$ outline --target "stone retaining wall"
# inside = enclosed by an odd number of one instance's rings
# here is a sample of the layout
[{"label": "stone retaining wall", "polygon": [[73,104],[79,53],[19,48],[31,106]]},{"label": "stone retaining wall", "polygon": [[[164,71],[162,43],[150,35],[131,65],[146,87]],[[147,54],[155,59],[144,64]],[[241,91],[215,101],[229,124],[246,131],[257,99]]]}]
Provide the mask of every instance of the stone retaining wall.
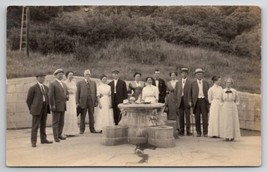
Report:
[{"label": "stone retaining wall", "polygon": [[[30,78],[8,79],[6,85],[6,100],[7,106],[6,104],[7,110],[7,129],[11,129],[28,128],[31,126],[31,116],[27,107],[26,103],[26,99],[27,93],[29,88],[36,83],[35,77],[28,77]],[[261,95],[239,92],[240,99],[240,103],[238,106],[240,125],[241,129],[247,129],[252,130],[261,131]],[[54,80],[54,76],[46,76],[45,85],[49,86],[49,83]],[[52,120],[51,115],[48,115],[47,125],[50,126]],[[82,77],[74,77],[77,81],[82,79]],[[93,79],[98,83],[99,83],[99,79]],[[88,123],[88,117],[87,120]]]}]

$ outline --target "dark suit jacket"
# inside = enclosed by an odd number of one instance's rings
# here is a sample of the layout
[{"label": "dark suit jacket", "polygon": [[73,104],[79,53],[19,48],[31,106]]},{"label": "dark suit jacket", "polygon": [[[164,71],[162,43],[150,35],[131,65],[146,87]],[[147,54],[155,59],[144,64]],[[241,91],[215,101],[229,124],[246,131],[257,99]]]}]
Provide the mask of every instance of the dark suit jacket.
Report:
[{"label": "dark suit jacket", "polygon": [[[191,82],[187,77],[184,87],[184,93],[183,97],[184,101],[184,105],[185,107],[189,107],[189,103],[188,105],[190,98],[190,92],[191,86]],[[175,89],[176,101],[178,108],[180,107],[182,95],[182,79],[180,79],[176,84]]]},{"label": "dark suit jacket", "polygon": [[66,102],[68,99],[68,95],[67,88],[64,82],[63,84],[62,82],[63,86],[62,88],[61,84],[57,81],[55,80],[54,82],[50,83],[49,90],[49,102],[51,107],[55,106],[56,109],[54,111],[58,112],[62,112],[66,111]]},{"label": "dark suit jacket", "polygon": [[[166,93],[166,85],[164,80],[160,78],[159,79],[159,83],[158,87],[159,91],[159,102],[164,102],[165,101]],[[156,86],[156,82],[155,79],[153,79],[152,84],[152,85]]]},{"label": "dark suit jacket", "polygon": [[[118,103],[122,103],[123,101],[124,100],[128,98],[127,89],[127,87],[125,81],[124,81],[120,79],[118,79],[116,87],[116,95],[118,102]],[[112,103],[113,105],[114,99],[114,80],[109,83],[109,84],[111,88],[111,93]]]},{"label": "dark suit jacket", "polygon": [[[84,79],[78,82],[77,83],[76,101],[76,104],[80,104],[78,105],[83,109],[85,109],[87,105],[87,89],[86,82]],[[90,90],[92,101],[92,107],[95,107],[96,105],[96,99],[97,101],[96,96],[97,92],[96,88],[97,90],[96,83],[94,81],[90,80],[89,79]]]},{"label": "dark suit jacket", "polygon": [[[26,101],[28,107],[30,111],[30,114],[35,115],[40,115],[42,106],[43,106],[43,97],[41,89],[38,83],[29,88]],[[49,102],[48,94],[49,90],[47,86],[44,85],[46,101],[47,101],[47,113],[50,113]]]},{"label": "dark suit jacket", "polygon": [[[195,110],[195,108],[198,96],[199,90],[198,84],[196,79],[195,81],[193,81],[191,85],[190,96],[190,100],[192,103],[193,110]],[[203,91],[205,99],[207,103],[207,110],[209,110],[208,95],[208,90],[210,87],[208,82],[204,80],[203,81]]]}]

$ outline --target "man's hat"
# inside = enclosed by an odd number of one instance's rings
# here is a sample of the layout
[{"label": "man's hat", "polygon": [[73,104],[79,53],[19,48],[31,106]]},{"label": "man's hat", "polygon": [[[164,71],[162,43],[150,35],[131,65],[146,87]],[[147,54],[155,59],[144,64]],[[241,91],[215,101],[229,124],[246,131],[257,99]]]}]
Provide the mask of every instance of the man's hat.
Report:
[{"label": "man's hat", "polygon": [[59,73],[63,73],[64,75],[64,73],[63,69],[57,69],[56,71],[55,69],[54,75],[57,75]]},{"label": "man's hat", "polygon": [[117,70],[112,71],[113,74],[117,74],[121,73]]},{"label": "man's hat", "polygon": [[182,69],[181,67],[181,72],[187,72],[188,74],[189,69],[185,67],[183,67]]},{"label": "man's hat", "polygon": [[197,68],[194,73],[195,74],[200,73],[204,73],[204,72],[201,68]]},{"label": "man's hat", "polygon": [[40,72],[35,75],[37,77],[43,76],[45,76],[47,75],[42,72]]}]

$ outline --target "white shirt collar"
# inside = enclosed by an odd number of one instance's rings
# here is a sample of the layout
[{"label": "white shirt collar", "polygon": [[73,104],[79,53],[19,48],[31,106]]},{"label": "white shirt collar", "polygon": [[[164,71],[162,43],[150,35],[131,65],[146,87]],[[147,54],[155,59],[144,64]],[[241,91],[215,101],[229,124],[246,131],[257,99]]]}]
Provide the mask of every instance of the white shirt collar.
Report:
[{"label": "white shirt collar", "polygon": [[41,83],[37,81],[38,85],[41,87],[44,85],[42,84]]},{"label": "white shirt collar", "polygon": [[60,83],[62,83],[62,81],[57,79],[56,80]]}]

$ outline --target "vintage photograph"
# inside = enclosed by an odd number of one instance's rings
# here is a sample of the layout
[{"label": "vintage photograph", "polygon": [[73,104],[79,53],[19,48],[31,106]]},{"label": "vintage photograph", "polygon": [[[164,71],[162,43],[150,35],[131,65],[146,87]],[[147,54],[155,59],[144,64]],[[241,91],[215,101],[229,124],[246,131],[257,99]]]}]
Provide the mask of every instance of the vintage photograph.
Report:
[{"label": "vintage photograph", "polygon": [[6,167],[245,167],[257,167],[262,165],[261,110],[261,74],[262,12],[259,6],[9,6],[7,10],[6,105]]}]

